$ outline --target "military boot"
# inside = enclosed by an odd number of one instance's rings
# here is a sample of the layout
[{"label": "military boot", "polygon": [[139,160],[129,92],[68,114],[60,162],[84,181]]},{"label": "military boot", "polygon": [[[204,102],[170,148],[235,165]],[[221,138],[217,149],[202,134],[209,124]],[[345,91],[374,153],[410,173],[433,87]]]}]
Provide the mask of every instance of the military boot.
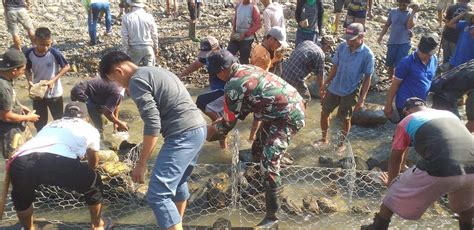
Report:
[{"label": "military boot", "polygon": [[266,210],[266,214],[263,220],[259,223],[257,225],[254,229],[278,229],[278,218],[276,214],[280,206],[279,195],[281,192],[281,188],[276,186],[277,185],[270,185],[270,183],[266,182],[265,183],[265,198]]}]

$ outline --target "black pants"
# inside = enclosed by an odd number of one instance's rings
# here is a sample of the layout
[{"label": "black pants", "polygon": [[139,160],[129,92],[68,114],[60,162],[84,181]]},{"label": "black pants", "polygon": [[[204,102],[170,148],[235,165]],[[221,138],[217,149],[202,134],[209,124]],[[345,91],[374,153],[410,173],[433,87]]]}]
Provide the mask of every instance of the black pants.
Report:
[{"label": "black pants", "polygon": [[231,40],[229,43],[227,50],[234,55],[236,55],[238,51],[239,53],[239,58],[240,64],[249,64],[250,62],[250,57],[252,45],[254,39],[250,39],[252,40],[247,40],[239,41]]},{"label": "black pants", "polygon": [[102,182],[99,174],[97,173],[85,163],[81,163],[79,159],[73,159],[50,153],[32,153],[27,155],[18,157],[11,163],[9,172],[12,185],[12,189],[11,194],[15,210],[19,211],[23,211],[30,207],[36,197],[35,190],[41,185],[50,185],[73,190],[84,195],[85,201],[88,205],[94,205],[102,202]]},{"label": "black pants", "polygon": [[48,123],[48,108],[54,120],[56,120],[62,118],[63,114],[63,100],[62,96],[60,97],[53,98],[33,99],[33,108],[40,117],[38,121],[34,123],[35,127],[38,132]]}]

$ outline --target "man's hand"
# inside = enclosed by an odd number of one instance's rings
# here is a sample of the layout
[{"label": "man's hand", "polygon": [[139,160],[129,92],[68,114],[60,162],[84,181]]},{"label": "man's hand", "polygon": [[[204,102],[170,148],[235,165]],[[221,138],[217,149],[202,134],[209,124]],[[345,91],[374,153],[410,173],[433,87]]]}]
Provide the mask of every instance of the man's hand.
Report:
[{"label": "man's hand", "polygon": [[354,108],[354,111],[358,111],[362,109],[363,107],[364,109],[364,103],[365,105],[364,101],[359,100],[356,104]]},{"label": "man's hand", "polygon": [[27,117],[27,121],[31,122],[35,122],[39,120],[40,116],[34,113],[37,111],[33,110],[31,111],[26,115]]},{"label": "man's hand", "polygon": [[191,0],[190,3],[191,3],[191,7],[194,8],[196,7],[196,4],[194,0]]},{"label": "man's hand", "polygon": [[134,167],[134,168],[132,172],[132,180],[133,182],[143,184],[145,181],[145,175],[147,168],[146,169],[146,165],[147,164],[143,165],[139,163]]},{"label": "man's hand", "polygon": [[387,172],[383,172],[379,174],[378,177],[384,185],[388,187],[389,185],[388,177],[388,173]]},{"label": "man's hand", "polygon": [[244,40],[246,36],[245,37],[245,33],[241,33],[239,39],[239,41],[243,41]]},{"label": "man's hand", "polygon": [[115,129],[120,132],[127,131],[129,130],[126,122],[120,121],[118,123],[114,124],[114,129]]},{"label": "man's hand", "polygon": [[385,105],[384,109],[384,113],[387,118],[390,118],[392,114],[393,110],[393,109],[391,105]]},{"label": "man's hand", "polygon": [[410,3],[409,8],[413,9],[412,10],[412,13],[415,13],[419,11],[420,5],[419,5],[415,3],[411,4]]},{"label": "man's hand", "polygon": [[56,81],[54,80],[50,80],[45,84],[48,86],[48,90],[52,90],[52,88],[53,88]]},{"label": "man's hand", "polygon": [[307,28],[309,25],[309,23],[307,19],[306,19],[304,20],[303,20],[299,22],[299,26],[303,28]]}]

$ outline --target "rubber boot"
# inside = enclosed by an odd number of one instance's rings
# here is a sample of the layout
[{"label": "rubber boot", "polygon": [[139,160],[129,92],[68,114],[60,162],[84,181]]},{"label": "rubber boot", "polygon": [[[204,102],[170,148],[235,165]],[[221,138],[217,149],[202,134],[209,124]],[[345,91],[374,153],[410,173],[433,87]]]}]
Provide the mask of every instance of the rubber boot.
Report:
[{"label": "rubber boot", "polygon": [[369,225],[363,225],[361,226],[361,230],[387,230],[390,223],[390,219],[388,220],[382,218],[377,214],[376,214],[373,220],[375,221],[371,224]]},{"label": "rubber boot", "polygon": [[270,185],[270,183],[266,182],[265,183],[265,195],[266,213],[265,217],[260,223],[259,222],[255,228],[256,229],[278,229],[278,224],[277,226],[278,220],[276,214],[280,206],[280,202],[278,196],[281,192],[281,188],[280,188],[275,185]]},{"label": "rubber boot", "polygon": [[473,224],[471,223],[464,223],[459,221],[459,229],[462,230],[472,230],[473,228]]},{"label": "rubber boot", "polygon": [[196,26],[194,22],[192,21],[190,21],[189,24],[189,29],[188,27],[189,35],[190,39],[195,42],[197,42],[200,40],[196,38]]}]

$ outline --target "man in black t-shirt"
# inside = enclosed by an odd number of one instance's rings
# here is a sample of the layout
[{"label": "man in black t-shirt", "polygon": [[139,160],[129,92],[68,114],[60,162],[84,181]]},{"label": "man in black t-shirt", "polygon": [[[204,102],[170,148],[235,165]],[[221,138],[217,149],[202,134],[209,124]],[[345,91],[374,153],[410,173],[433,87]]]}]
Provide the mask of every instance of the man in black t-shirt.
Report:
[{"label": "man in black t-shirt", "polygon": [[[445,27],[442,35],[442,39],[443,59],[443,63],[448,63],[450,59],[454,54],[459,36],[460,32],[446,26]],[[446,12],[445,18],[445,22],[448,22],[455,17],[462,14],[467,11],[470,11],[468,4],[471,0],[458,0],[458,3],[451,5]]]},{"label": "man in black t-shirt", "polygon": [[21,105],[17,99],[12,83],[14,79],[24,75],[26,66],[26,59],[23,53],[18,50],[9,50],[3,55],[3,59],[0,63],[0,151],[6,160],[13,152],[15,150],[13,140],[16,134],[22,133],[25,128],[23,122],[36,122],[39,118],[39,116],[30,111],[26,106]]}]

